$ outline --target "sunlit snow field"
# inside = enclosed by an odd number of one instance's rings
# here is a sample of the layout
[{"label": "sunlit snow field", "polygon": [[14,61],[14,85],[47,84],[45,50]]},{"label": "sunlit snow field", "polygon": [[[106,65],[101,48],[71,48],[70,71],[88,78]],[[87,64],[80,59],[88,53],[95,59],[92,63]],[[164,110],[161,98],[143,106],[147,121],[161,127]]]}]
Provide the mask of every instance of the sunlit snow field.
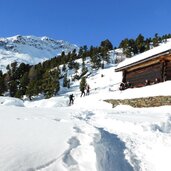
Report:
[{"label": "sunlit snow field", "polygon": [[[112,98],[127,98],[144,97],[158,95],[171,95],[171,81],[141,88],[134,89],[130,89],[120,92],[118,88],[122,73],[114,73],[115,66],[111,66],[105,69],[100,70],[88,77],[87,81],[91,88],[89,96],[80,97],[79,82],[74,82],[71,87],[71,93],[61,89],[60,95],[49,99],[41,99],[30,101],[23,101],[18,99],[6,97],[0,97],[0,171],[171,171],[170,161],[171,155],[171,106],[165,106],[153,108],[134,108],[130,106],[125,106],[121,105],[114,108],[109,104],[102,100]],[[68,97],[72,92],[75,96],[75,102],[73,106],[68,106]]]}]

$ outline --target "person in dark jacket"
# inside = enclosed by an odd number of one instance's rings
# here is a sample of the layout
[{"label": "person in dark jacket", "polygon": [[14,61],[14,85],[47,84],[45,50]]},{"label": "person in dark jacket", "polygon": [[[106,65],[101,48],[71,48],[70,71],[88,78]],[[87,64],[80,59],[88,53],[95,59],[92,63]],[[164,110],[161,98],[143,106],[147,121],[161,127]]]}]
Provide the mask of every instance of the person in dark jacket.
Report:
[{"label": "person in dark jacket", "polygon": [[79,97],[85,96],[85,87],[82,87],[81,92],[81,96]]},{"label": "person in dark jacket", "polygon": [[69,96],[69,105],[75,104],[74,103],[74,95],[72,94],[70,95]]},{"label": "person in dark jacket", "polygon": [[90,91],[90,87],[87,83],[86,90],[86,95],[89,95]]}]

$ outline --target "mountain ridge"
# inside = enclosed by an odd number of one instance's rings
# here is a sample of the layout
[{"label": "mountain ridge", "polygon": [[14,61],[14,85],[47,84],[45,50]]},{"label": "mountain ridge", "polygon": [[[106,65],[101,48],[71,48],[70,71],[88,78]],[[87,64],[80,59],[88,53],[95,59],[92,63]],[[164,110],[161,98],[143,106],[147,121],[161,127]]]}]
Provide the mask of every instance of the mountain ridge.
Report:
[{"label": "mountain ridge", "polygon": [[67,53],[74,50],[74,49],[78,50],[80,48],[76,45],[75,45],[63,40],[55,40],[50,38],[46,36],[41,37],[31,36],[26,36],[16,35],[16,36],[4,38],[0,38],[0,70],[5,71],[7,65],[15,61],[19,63],[23,62],[29,64],[36,64],[52,58],[60,54],[64,51],[66,53]]}]

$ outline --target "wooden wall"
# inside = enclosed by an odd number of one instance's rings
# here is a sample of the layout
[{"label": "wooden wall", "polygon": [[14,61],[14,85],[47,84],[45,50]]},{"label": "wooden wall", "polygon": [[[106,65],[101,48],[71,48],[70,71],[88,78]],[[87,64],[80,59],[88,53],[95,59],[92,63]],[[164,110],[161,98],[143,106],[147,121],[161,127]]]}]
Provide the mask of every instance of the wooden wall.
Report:
[{"label": "wooden wall", "polygon": [[[146,80],[150,81],[149,82],[149,84],[151,84],[155,83],[157,77],[158,81],[162,81],[162,63],[157,63],[149,66],[145,66],[147,67],[137,69],[132,71],[126,72],[125,77],[125,78],[124,82],[128,82],[134,87],[138,87],[145,86],[146,84]],[[171,78],[171,67],[170,70],[168,68],[169,75]],[[171,63],[168,64],[171,65]]]},{"label": "wooden wall", "polygon": [[171,80],[171,61],[168,61],[166,64],[166,70],[165,68],[166,72],[165,70],[166,74],[166,80]]},{"label": "wooden wall", "polygon": [[[121,90],[123,90],[130,87],[140,87],[145,86],[150,84],[154,84],[160,82],[171,80],[171,50],[169,53],[159,56],[150,60],[139,63],[136,65],[135,65],[128,67],[123,70],[123,77],[122,82],[120,86]],[[124,83],[130,83],[128,84],[122,84]],[[147,79],[148,83],[146,81]]]}]

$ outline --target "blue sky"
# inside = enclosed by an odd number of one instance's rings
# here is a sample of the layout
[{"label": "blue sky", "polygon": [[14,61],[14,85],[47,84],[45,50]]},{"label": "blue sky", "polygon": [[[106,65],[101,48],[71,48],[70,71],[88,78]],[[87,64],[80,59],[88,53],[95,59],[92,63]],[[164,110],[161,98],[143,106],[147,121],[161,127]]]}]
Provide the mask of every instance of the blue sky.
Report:
[{"label": "blue sky", "polygon": [[114,46],[118,46],[121,40],[125,38],[135,38],[140,33],[147,37],[152,37],[156,32],[160,35],[171,33],[171,11],[170,13],[171,4],[171,0],[0,0],[0,37],[7,37],[17,35],[24,35],[47,36],[56,39],[62,39],[81,46],[84,45],[89,45],[98,46],[102,40],[109,39]]}]

